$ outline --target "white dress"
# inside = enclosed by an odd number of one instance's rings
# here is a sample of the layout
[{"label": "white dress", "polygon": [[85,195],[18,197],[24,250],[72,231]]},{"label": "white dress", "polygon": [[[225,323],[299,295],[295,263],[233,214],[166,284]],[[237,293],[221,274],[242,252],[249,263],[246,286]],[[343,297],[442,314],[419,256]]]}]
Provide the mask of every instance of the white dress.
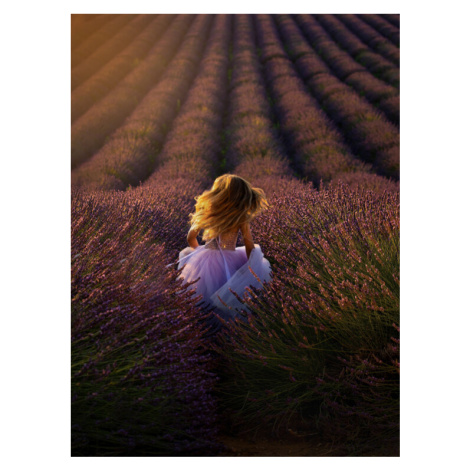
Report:
[{"label": "white dress", "polygon": [[196,290],[195,296],[202,295],[202,300],[213,308],[215,312],[225,319],[234,319],[237,315],[237,308],[246,308],[231,291],[236,292],[242,299],[246,299],[249,295],[245,288],[250,287],[261,288],[263,283],[271,281],[271,267],[269,261],[264,256],[259,245],[255,244],[248,260],[245,246],[236,247],[238,230],[224,233],[195,249],[190,247],[183,249],[179,254],[178,269],[183,268],[180,276],[187,282],[199,280],[187,288]]}]

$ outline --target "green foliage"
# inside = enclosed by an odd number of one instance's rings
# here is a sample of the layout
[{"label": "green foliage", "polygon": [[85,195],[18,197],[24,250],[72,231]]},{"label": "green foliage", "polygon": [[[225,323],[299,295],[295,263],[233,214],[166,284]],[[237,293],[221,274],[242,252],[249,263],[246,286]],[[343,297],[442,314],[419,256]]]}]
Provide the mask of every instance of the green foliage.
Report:
[{"label": "green foliage", "polygon": [[398,373],[399,269],[398,197],[385,193],[381,196],[374,196],[370,193],[346,192],[342,190],[324,191],[316,199],[304,198],[291,202],[301,209],[290,212],[286,226],[276,227],[276,221],[271,222],[272,244],[286,249],[283,253],[274,253],[274,280],[252,300],[247,302],[248,312],[222,339],[224,346],[219,352],[226,356],[229,366],[221,391],[228,406],[247,421],[276,429],[309,425],[311,433],[343,422],[346,440],[360,435],[365,439],[398,436]]}]

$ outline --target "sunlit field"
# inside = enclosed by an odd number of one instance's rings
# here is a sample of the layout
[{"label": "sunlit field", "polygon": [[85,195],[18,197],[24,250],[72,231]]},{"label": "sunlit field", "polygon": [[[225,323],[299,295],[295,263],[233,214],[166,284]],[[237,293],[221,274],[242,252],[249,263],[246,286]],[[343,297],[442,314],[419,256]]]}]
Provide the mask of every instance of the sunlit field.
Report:
[{"label": "sunlit field", "polygon": [[[400,135],[399,14],[330,15],[100,15],[71,16],[71,172],[72,456],[399,456],[399,216]],[[186,242],[195,196],[210,188],[215,177],[228,173],[238,174],[266,192],[270,208],[252,221],[252,233],[273,268],[273,281],[252,295],[236,322],[221,324],[184,290],[174,263]]]}]

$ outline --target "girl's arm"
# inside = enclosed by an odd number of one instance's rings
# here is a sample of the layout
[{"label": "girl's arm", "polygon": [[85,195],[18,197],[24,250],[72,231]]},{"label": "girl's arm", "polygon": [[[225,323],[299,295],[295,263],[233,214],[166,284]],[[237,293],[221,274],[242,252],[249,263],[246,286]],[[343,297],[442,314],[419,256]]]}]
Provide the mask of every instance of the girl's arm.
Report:
[{"label": "girl's arm", "polygon": [[251,252],[254,248],[254,243],[252,237],[250,228],[249,223],[245,223],[240,226],[240,228],[242,232],[247,258],[249,259]]},{"label": "girl's arm", "polygon": [[199,230],[192,227],[191,228],[188,233],[187,237],[187,241],[190,247],[194,248],[195,249],[200,246],[199,245],[197,239],[197,235],[198,235],[200,230]]}]

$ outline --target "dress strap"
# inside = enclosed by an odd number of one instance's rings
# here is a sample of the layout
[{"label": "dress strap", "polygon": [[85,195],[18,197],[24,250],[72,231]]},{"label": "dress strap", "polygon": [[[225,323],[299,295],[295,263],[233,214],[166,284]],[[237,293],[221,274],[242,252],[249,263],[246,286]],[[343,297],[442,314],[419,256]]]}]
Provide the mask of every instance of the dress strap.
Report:
[{"label": "dress strap", "polygon": [[224,263],[227,280],[227,281],[231,278],[230,273],[228,268],[228,264],[225,257],[223,253],[223,251],[220,247],[220,234],[217,238],[217,245],[220,252],[222,256]]}]

